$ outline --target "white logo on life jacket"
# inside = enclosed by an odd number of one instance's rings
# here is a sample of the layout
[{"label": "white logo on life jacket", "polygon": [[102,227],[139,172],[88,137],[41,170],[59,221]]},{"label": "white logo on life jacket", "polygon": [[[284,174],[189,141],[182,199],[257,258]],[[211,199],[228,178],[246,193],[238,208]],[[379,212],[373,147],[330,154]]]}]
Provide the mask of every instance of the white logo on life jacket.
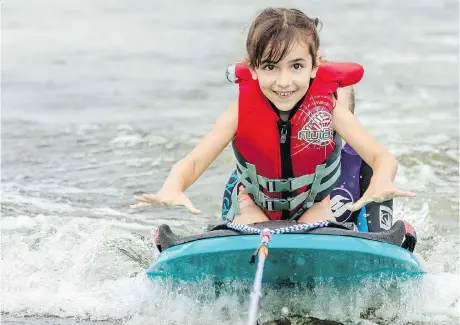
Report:
[{"label": "white logo on life jacket", "polygon": [[392,216],[393,210],[388,207],[381,205],[379,211],[380,228],[385,230],[389,230],[391,228],[392,224]]},{"label": "white logo on life jacket", "polygon": [[312,114],[308,121],[298,133],[298,139],[303,140],[307,142],[312,145],[326,146],[330,144],[333,140],[332,118],[331,114],[327,111],[323,110],[319,110]]},{"label": "white logo on life jacket", "polygon": [[354,202],[352,194],[346,189],[342,187],[339,187],[334,189],[331,193],[331,198],[330,202],[332,213],[335,219],[339,222],[346,222],[350,217],[353,211],[348,210],[348,206]]}]

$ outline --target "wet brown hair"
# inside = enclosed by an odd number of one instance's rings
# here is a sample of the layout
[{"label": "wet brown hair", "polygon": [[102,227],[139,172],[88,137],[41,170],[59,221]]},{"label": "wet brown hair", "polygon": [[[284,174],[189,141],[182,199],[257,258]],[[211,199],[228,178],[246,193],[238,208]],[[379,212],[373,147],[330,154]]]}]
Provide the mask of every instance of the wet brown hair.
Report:
[{"label": "wet brown hair", "polygon": [[266,8],[258,15],[250,27],[246,43],[246,47],[248,56],[248,64],[251,68],[255,69],[267,61],[274,62],[278,62],[286,56],[296,42],[304,42],[308,45],[313,65],[316,63],[317,53],[320,43],[317,28],[320,23],[318,18],[311,18],[307,16],[301,11],[297,9],[279,8]]}]

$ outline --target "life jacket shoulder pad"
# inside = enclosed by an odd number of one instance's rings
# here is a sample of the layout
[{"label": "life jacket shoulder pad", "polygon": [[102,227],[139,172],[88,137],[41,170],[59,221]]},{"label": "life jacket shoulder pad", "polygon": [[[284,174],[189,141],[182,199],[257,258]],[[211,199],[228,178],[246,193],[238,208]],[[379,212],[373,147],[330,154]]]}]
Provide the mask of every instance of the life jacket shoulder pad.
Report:
[{"label": "life jacket shoulder pad", "polygon": [[240,63],[236,63],[229,65],[226,72],[226,76],[227,80],[233,83],[239,83],[243,81],[247,81],[252,79],[252,76],[249,68],[247,65]]},{"label": "life jacket shoulder pad", "polygon": [[344,87],[356,84],[361,80],[364,74],[364,68],[360,64],[349,62],[341,62],[337,63],[324,63],[320,65],[317,72],[316,77],[327,83],[334,82],[338,83],[338,87]]}]

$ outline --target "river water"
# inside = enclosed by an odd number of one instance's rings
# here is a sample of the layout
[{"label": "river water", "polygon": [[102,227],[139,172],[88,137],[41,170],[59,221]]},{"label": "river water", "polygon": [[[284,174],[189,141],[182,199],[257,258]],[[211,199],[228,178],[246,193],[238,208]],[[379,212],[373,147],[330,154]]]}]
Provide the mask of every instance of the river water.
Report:
[{"label": "river water", "polygon": [[228,3],[208,1],[47,0],[37,1],[16,0],[3,3],[2,39],[1,300],[2,324],[88,324],[94,321],[104,324],[245,324],[248,303],[232,291],[216,298],[203,287],[188,289],[201,298],[194,298],[182,291],[145,279],[144,272],[155,256],[151,233],[158,224],[167,223],[179,233],[194,233],[218,221],[224,185],[235,164],[229,147],[187,192],[202,215],[191,215],[180,208],[129,209],[135,191],[155,192],[161,185],[173,163],[188,153],[210,129],[215,120],[234,99],[238,90],[224,78],[227,65],[244,57],[244,35],[255,13],[266,5],[297,7],[322,20],[322,52],[330,60],[360,62],[365,68],[365,78],[356,88],[357,98],[356,114],[361,123],[399,159],[400,167],[397,178],[398,187],[419,193],[415,199],[398,199],[395,204],[396,218],[409,220],[416,228],[420,240],[416,250],[426,261],[433,274],[416,283],[400,283],[394,286],[373,285],[355,290],[326,288],[305,292],[265,292],[260,306],[262,323],[275,324],[282,306],[289,307],[291,324],[459,324],[459,163],[458,2],[453,0],[388,1],[370,2],[355,0],[308,1],[232,1]]}]

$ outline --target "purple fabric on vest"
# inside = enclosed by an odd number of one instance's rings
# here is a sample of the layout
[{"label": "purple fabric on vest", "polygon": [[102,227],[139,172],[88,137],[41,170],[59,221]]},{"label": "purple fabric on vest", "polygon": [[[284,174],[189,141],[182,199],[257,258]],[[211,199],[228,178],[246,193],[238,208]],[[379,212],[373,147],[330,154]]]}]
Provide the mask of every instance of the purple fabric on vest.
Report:
[{"label": "purple fabric on vest", "polygon": [[360,156],[347,144],[342,148],[341,165],[341,175],[338,183],[335,189],[331,193],[331,206],[333,214],[337,221],[342,222],[348,221],[353,213],[346,209],[346,204],[354,202],[360,198],[360,171],[362,160]]}]

